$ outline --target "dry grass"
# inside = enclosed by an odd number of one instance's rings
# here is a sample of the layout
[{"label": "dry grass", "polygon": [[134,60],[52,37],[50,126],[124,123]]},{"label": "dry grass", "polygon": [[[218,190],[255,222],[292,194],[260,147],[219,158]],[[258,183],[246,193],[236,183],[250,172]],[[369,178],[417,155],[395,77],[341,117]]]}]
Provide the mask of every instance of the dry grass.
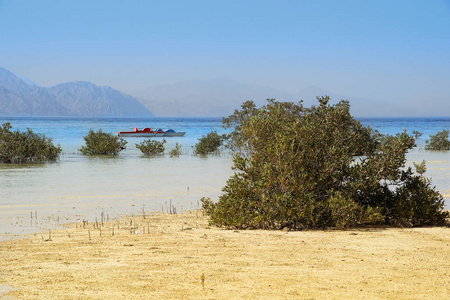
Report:
[{"label": "dry grass", "polygon": [[51,232],[51,240],[47,241],[48,233],[34,235],[29,238],[0,243],[0,285],[15,288],[2,295],[19,299],[254,299],[450,299],[450,228],[378,229],[366,229],[342,231],[309,231],[297,232],[275,231],[239,231],[210,228],[201,213],[192,212],[184,214],[156,214],[146,217],[127,218],[105,223],[101,232],[92,225],[72,224],[66,229]]}]

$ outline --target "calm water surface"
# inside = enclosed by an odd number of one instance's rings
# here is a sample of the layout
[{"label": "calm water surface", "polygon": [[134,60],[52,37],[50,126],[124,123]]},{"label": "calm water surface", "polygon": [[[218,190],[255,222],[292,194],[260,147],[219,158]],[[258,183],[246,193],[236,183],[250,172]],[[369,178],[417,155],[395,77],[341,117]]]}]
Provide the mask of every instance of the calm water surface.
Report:
[{"label": "calm water surface", "polygon": [[[233,172],[231,168],[231,156],[225,150],[221,156],[211,156],[204,158],[193,156],[191,148],[201,136],[215,129],[219,134],[227,132],[221,127],[221,120],[217,118],[152,118],[148,119],[106,118],[0,118],[1,123],[10,122],[14,129],[24,130],[28,127],[37,133],[43,133],[63,148],[63,154],[58,162],[39,165],[0,165],[0,238],[9,238],[14,235],[34,232],[53,226],[58,222],[89,220],[93,221],[100,216],[102,212],[112,218],[122,214],[139,214],[144,210],[149,213],[153,211],[167,211],[170,203],[179,210],[199,208],[199,199],[204,196],[217,199],[226,181]],[[84,143],[83,137],[91,129],[114,133],[118,131],[131,130],[133,127],[168,128],[187,132],[185,137],[167,137],[166,152],[173,148],[176,142],[182,145],[183,154],[178,158],[172,158],[167,155],[149,158],[143,157],[134,146],[143,138],[128,138],[127,149],[117,158],[84,157],[77,152]],[[418,147],[408,154],[408,166],[415,162],[427,161],[427,176],[432,178],[434,184],[445,197],[449,209],[450,189],[450,151],[438,152],[424,151],[425,139],[439,130],[450,128],[450,119],[394,119],[361,119],[364,125],[368,125],[382,133],[396,134],[405,128],[410,132],[414,129],[425,133],[418,141]]]}]

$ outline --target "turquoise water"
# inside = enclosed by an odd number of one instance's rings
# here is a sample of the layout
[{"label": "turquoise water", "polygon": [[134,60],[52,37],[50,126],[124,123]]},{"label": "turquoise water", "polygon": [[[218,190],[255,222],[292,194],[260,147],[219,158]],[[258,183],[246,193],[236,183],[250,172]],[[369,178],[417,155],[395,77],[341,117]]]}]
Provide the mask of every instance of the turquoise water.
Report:
[{"label": "turquoise water", "polygon": [[410,133],[415,130],[420,132],[423,134],[417,141],[418,146],[424,148],[426,139],[428,139],[431,134],[434,134],[444,129],[450,130],[450,118],[360,118],[361,123],[366,126],[370,126],[372,128],[377,130],[381,133],[386,134],[393,134],[399,133],[406,129],[408,133]]},{"label": "turquoise water", "polygon": [[[167,141],[166,148],[169,149],[177,142],[182,144],[182,148],[186,151],[191,149],[191,146],[197,142],[197,139],[213,130],[217,130],[220,134],[226,132],[221,126],[221,118],[58,118],[0,118],[0,124],[10,122],[14,129],[24,130],[30,128],[37,133],[43,133],[48,137],[52,138],[54,143],[61,145],[65,153],[75,153],[84,143],[83,137],[87,134],[90,129],[96,131],[101,128],[103,132],[116,134],[119,131],[132,131],[134,127],[141,129],[147,127],[154,129],[173,129],[176,131],[186,131],[186,135],[181,138],[166,138]],[[134,143],[142,141],[144,138],[132,138],[127,140],[129,144],[126,151],[122,152],[122,156],[138,154],[141,153],[135,149]]]},{"label": "turquoise water", "polygon": [[[233,173],[231,156],[226,150],[219,156],[211,156],[204,158],[193,156],[191,148],[201,136],[215,129],[219,134],[227,132],[221,126],[221,119],[217,118],[29,118],[0,118],[0,124],[10,122],[14,130],[30,128],[35,132],[44,134],[62,147],[63,153],[59,162],[39,165],[0,165],[0,238],[7,238],[13,235],[34,232],[53,226],[60,222],[83,220],[93,221],[100,218],[101,213],[112,218],[122,214],[141,214],[143,209],[148,213],[156,211],[168,211],[170,203],[179,210],[199,208],[199,199],[204,196],[217,199],[227,179]],[[127,138],[127,149],[117,158],[86,157],[79,154],[78,150],[84,143],[83,137],[91,129],[114,133],[121,131],[132,130],[133,127],[143,128],[145,127],[166,129],[171,128],[177,131],[186,131],[185,137],[167,137],[166,152],[173,148],[176,142],[182,145],[183,154],[178,158],[172,158],[168,155],[149,158],[143,157],[134,146],[144,138]],[[425,133],[417,142],[419,146],[407,155],[408,166],[415,162],[427,161],[427,176],[432,178],[433,183],[446,199],[448,209],[450,200],[450,151],[424,151],[425,139],[440,130],[450,128],[450,119],[402,119],[390,118],[388,119],[361,119],[362,123],[376,129],[382,133],[394,134],[400,132],[405,128],[410,132],[416,130]]]}]

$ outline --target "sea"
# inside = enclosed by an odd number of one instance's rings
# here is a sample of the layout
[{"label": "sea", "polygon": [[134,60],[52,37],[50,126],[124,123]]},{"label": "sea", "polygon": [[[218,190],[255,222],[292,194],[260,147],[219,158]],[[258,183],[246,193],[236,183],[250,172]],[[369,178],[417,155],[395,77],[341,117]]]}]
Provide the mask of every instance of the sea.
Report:
[{"label": "sea", "polygon": [[[12,130],[25,130],[29,128],[52,139],[54,144],[59,144],[63,150],[59,160],[53,163],[16,165],[0,164],[0,240],[41,232],[68,222],[94,222],[102,219],[111,219],[125,215],[150,215],[156,212],[181,212],[201,207],[200,199],[205,196],[215,200],[220,196],[228,178],[234,173],[232,166],[232,155],[227,149],[222,148],[219,155],[212,155],[205,157],[194,156],[192,148],[201,137],[212,131],[222,134],[231,131],[223,128],[221,118],[85,118],[63,117],[0,117],[0,124],[8,122],[13,126]],[[450,209],[450,151],[424,151],[425,141],[432,134],[445,129],[450,129],[450,118],[359,118],[363,125],[368,126],[384,134],[395,134],[406,130],[410,133],[415,130],[424,133],[417,141],[417,147],[408,153],[406,166],[412,166],[413,162],[426,161],[427,170],[425,174],[442,194],[446,202],[446,209]],[[115,134],[119,131],[131,131],[135,127],[141,129],[147,127],[154,129],[172,129],[186,132],[185,137],[166,137],[166,155],[145,158],[135,146],[145,138],[127,138],[127,148],[117,157],[89,157],[81,155],[78,149],[85,144],[83,137],[92,129]],[[177,143],[181,145],[182,154],[178,157],[171,157],[167,154]]]}]

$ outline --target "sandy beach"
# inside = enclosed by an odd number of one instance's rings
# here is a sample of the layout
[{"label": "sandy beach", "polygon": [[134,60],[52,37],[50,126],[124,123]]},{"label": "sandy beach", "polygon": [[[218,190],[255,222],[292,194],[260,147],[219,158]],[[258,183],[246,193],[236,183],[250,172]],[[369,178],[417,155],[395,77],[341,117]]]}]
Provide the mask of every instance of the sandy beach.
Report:
[{"label": "sandy beach", "polygon": [[143,216],[127,217],[105,223],[71,223],[64,228],[0,243],[0,291],[2,299],[257,299],[450,299],[450,228],[444,227],[424,228],[369,228],[346,230],[294,231],[230,230],[209,226],[207,219],[200,210],[175,214],[156,213]]}]

